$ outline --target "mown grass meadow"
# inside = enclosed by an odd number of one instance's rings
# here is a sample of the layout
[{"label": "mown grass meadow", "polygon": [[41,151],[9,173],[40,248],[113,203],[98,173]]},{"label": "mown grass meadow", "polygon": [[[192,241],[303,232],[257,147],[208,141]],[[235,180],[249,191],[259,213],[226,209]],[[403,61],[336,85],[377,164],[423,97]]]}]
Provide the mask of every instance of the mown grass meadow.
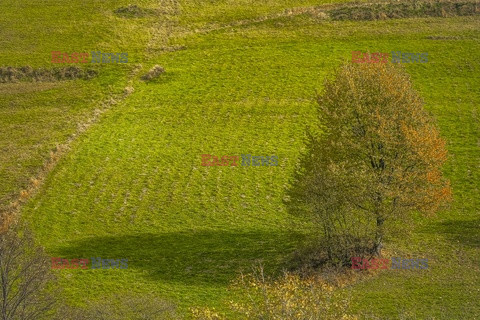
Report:
[{"label": "mown grass meadow", "polygon": [[[100,74],[94,80],[77,80],[49,83],[0,83],[0,123],[1,169],[0,198],[5,208],[36,174],[56,143],[64,143],[104,100],[130,86],[135,91],[108,108],[93,125],[70,142],[70,147],[22,209],[21,216],[32,225],[37,240],[52,257],[79,258],[128,258],[127,270],[57,270],[60,283],[69,302],[82,305],[89,299],[102,299],[121,292],[153,293],[177,304],[182,315],[189,316],[189,307],[202,306],[213,307],[228,314],[227,302],[234,297],[227,289],[231,280],[260,260],[269,272],[278,272],[288,265],[289,257],[315,230],[308,220],[290,213],[284,197],[303,149],[306,126],[315,124],[315,95],[322,90],[323,81],[338,65],[351,59],[351,51],[389,52],[393,51],[428,52],[429,62],[404,65],[428,110],[436,117],[443,137],[447,140],[450,158],[444,172],[452,183],[455,201],[450,209],[431,218],[413,215],[410,234],[400,230],[389,237],[385,254],[392,256],[429,258],[429,270],[387,270],[350,285],[354,312],[395,320],[402,313],[421,319],[476,319],[480,313],[479,259],[480,169],[480,23],[478,16],[409,18],[377,21],[332,21],[307,13],[280,15],[285,9],[323,4],[317,1],[267,1],[257,5],[249,1],[135,1],[141,7],[159,9],[157,14],[138,18],[119,18],[112,11],[129,3],[125,1],[70,1],[68,5],[51,1],[35,2],[6,0],[0,20],[0,66],[51,67],[50,52],[56,50],[71,52],[129,52],[129,64],[95,66]],[[202,167],[200,157],[205,153],[216,155],[278,155],[280,165],[269,167]],[[151,82],[139,78],[155,64],[165,67],[166,73]],[[164,50],[176,46],[184,46],[180,51]]]}]

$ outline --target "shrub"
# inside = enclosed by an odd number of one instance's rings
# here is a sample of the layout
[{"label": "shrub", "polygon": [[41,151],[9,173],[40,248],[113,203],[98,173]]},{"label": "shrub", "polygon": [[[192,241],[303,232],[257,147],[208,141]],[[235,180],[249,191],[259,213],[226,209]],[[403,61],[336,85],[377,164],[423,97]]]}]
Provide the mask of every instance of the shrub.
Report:
[{"label": "shrub", "polygon": [[121,7],[114,10],[114,13],[119,16],[125,18],[135,18],[146,17],[144,16],[155,14],[155,10],[152,9],[142,8],[136,5],[129,5],[126,7]]},{"label": "shrub", "polygon": [[[303,320],[310,319],[321,320],[358,319],[348,313],[350,301],[340,289],[317,275],[305,278],[297,274],[285,272],[280,278],[274,279],[265,275],[262,267],[257,267],[253,273],[239,277],[230,289],[235,292],[238,299],[230,302],[231,310],[242,319],[287,320]],[[214,310],[206,308],[192,310],[194,320],[223,320],[227,318]]]},{"label": "shrub", "polygon": [[471,1],[426,1],[410,0],[408,1],[396,2],[353,4],[349,4],[327,11],[332,20],[367,20],[392,19],[415,17],[426,17],[431,16],[436,17],[459,16],[476,15],[480,12],[478,3]]},{"label": "shrub", "polygon": [[297,274],[285,272],[281,277],[275,280],[264,275],[263,268],[259,267],[251,274],[240,278],[236,285],[244,295],[248,296],[248,302],[232,302],[232,308],[250,319],[287,320],[314,319],[318,320],[339,319],[356,319],[356,317],[348,314],[348,309],[350,300],[344,296],[344,292],[319,276],[313,276],[306,278],[302,278]]},{"label": "shrub", "polygon": [[70,66],[59,68],[46,69],[42,68],[37,68],[35,69],[29,66],[25,66],[20,68],[8,67],[0,67],[0,83],[4,83],[24,81],[35,81],[40,82],[57,81],[79,79],[89,80],[97,75],[97,71],[90,69],[83,69],[76,66]]},{"label": "shrub", "polygon": [[224,316],[219,313],[214,309],[206,308],[207,307],[203,308],[192,308],[191,310],[193,319],[198,320],[226,320],[225,316]]},{"label": "shrub", "polygon": [[141,77],[142,80],[148,81],[154,79],[158,77],[165,72],[164,68],[158,65],[156,65],[151,69],[150,69],[148,73]]}]

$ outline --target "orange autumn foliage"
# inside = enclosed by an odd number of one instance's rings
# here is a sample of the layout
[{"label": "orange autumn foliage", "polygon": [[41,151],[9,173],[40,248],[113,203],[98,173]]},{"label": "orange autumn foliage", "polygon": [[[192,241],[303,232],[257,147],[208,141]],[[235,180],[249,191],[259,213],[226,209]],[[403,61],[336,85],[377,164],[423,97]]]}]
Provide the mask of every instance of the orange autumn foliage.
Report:
[{"label": "orange autumn foliage", "polygon": [[[291,193],[292,198],[302,199],[297,203],[305,204],[318,222],[329,246],[329,257],[333,256],[331,248],[339,245],[339,239],[353,239],[351,244],[345,244],[351,247],[361,239],[369,239],[373,251],[379,254],[385,231],[384,222],[404,217],[407,213],[417,210],[431,215],[452,200],[450,182],[442,176],[442,167],[447,159],[446,144],[440,133],[432,116],[424,109],[422,100],[413,88],[409,77],[401,67],[390,64],[346,64],[338,69],[334,77],[326,81],[324,93],[318,100],[318,129],[310,132],[308,153],[302,161],[295,187]],[[349,251],[343,250],[343,260],[348,259]]]}]

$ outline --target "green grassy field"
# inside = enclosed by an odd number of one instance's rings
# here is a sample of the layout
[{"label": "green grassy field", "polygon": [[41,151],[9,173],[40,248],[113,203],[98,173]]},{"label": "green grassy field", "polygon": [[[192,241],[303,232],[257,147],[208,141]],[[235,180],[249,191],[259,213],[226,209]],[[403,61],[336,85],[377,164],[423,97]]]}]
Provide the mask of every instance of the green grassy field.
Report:
[{"label": "green grassy field", "polygon": [[[395,320],[403,312],[419,319],[476,319],[480,313],[480,188],[480,21],[477,16],[403,19],[376,21],[330,21],[306,14],[281,14],[285,9],[323,4],[314,0],[266,1],[260,5],[247,1],[135,1],[139,6],[161,9],[157,14],[140,18],[123,19],[112,12],[130,1],[70,1],[67,6],[50,0],[36,3],[6,0],[0,23],[0,66],[51,67],[50,51],[60,50],[70,52],[129,52],[129,64],[95,66],[100,73],[95,79],[45,83],[0,84],[0,176],[0,199],[4,208],[40,169],[55,144],[66,142],[75,131],[106,100],[129,84],[136,91],[109,108],[94,125],[77,137],[32,198],[22,207],[21,216],[32,225],[37,240],[52,257],[129,259],[127,270],[57,270],[57,275],[69,301],[76,304],[122,292],[154,293],[176,303],[185,316],[192,306],[208,306],[227,312],[226,302],[232,297],[227,285],[241,272],[260,259],[271,272],[283,269],[290,253],[313,231],[310,223],[290,214],[282,200],[304,145],[305,127],[315,121],[315,93],[321,91],[324,78],[340,63],[351,60],[351,51],[389,52],[393,51],[428,52],[429,63],[404,65],[428,110],[437,118],[443,136],[448,142],[450,157],[445,173],[452,183],[455,199],[452,208],[433,218],[415,217],[412,234],[395,233],[388,239],[387,250],[401,257],[428,257],[429,270],[387,270],[348,287],[353,297],[353,311]],[[278,155],[278,167],[201,167],[201,154],[218,155]],[[156,63],[164,67],[167,73],[146,84],[138,78]],[[168,52],[173,46],[184,46],[183,50]],[[428,36],[442,36],[446,39],[429,40]],[[142,67],[139,73],[132,72],[137,65]]]}]

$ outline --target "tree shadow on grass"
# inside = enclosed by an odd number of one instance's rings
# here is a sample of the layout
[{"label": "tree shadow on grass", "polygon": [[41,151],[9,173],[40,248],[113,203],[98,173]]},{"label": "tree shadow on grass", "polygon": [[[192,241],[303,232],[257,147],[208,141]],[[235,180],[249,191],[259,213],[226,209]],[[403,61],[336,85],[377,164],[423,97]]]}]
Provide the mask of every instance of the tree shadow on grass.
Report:
[{"label": "tree shadow on grass", "polygon": [[440,233],[446,236],[447,239],[454,242],[458,242],[457,241],[466,246],[475,247],[480,247],[480,219],[475,219],[471,220],[449,220],[435,223],[433,226],[429,227],[430,232]]},{"label": "tree shadow on grass", "polygon": [[198,232],[146,233],[131,235],[94,237],[70,243],[68,247],[61,248],[57,253],[64,258],[86,258],[99,257],[103,259],[128,259],[128,269],[136,269],[143,270],[150,279],[171,282],[179,282],[183,284],[227,284],[241,271],[249,272],[256,261],[261,260],[267,270],[276,271],[281,271],[288,256],[302,239],[302,235],[298,233],[279,233],[264,231],[251,231],[247,232],[237,231],[202,231]]}]

